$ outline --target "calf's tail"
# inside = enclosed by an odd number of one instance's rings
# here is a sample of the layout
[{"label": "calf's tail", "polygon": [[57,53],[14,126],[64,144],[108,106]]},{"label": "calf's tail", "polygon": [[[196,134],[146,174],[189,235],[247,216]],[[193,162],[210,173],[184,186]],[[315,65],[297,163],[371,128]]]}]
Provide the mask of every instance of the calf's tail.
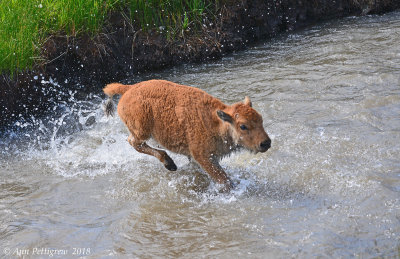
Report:
[{"label": "calf's tail", "polygon": [[115,107],[114,104],[113,99],[112,99],[114,95],[119,94],[121,95],[125,93],[130,87],[130,85],[125,85],[118,83],[110,83],[112,84],[108,84],[103,90],[105,94],[109,97],[107,101],[105,102],[104,107],[105,114],[108,116],[113,115],[115,111]]}]

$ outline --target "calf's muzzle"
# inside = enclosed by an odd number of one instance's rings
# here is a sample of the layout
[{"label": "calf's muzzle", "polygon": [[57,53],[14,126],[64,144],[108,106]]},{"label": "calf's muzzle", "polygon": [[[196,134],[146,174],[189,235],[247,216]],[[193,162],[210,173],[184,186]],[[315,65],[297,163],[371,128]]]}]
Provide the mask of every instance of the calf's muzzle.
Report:
[{"label": "calf's muzzle", "polygon": [[260,143],[259,149],[260,147],[260,152],[266,152],[271,146],[271,139],[267,138],[269,139],[267,139]]}]

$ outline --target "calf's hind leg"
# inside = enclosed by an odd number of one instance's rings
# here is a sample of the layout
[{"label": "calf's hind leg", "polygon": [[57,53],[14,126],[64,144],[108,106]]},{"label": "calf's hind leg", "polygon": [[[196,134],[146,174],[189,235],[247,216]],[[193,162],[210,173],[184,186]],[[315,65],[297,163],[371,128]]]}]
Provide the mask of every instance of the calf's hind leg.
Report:
[{"label": "calf's hind leg", "polygon": [[139,141],[135,139],[135,137],[131,134],[128,138],[128,142],[139,152],[154,156],[160,160],[168,170],[172,171],[176,171],[177,167],[174,162],[168,155],[165,151],[159,150],[151,147],[147,145],[148,144],[144,141]]}]

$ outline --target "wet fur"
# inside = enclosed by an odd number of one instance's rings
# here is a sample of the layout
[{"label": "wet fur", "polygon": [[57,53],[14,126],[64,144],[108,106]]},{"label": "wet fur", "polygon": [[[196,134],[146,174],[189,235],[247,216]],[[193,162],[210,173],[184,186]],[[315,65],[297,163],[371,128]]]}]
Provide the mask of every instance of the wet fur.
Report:
[{"label": "wet fur", "polygon": [[115,112],[115,108],[113,100],[110,96],[105,103],[104,103],[103,109],[104,108],[105,115],[106,114],[108,116],[113,116]]},{"label": "wet fur", "polygon": [[[112,100],[113,95],[118,94],[122,95],[118,105],[118,113],[121,119],[126,125],[131,134],[128,138],[128,142],[138,151],[157,157],[169,170],[177,170],[176,165],[165,151],[156,149],[147,145],[146,141],[152,137],[162,146],[171,151],[194,158],[198,163],[216,182],[224,184],[228,190],[231,185],[230,180],[218,163],[221,158],[230,154],[234,151],[243,146],[250,150],[256,152],[260,142],[264,140],[269,139],[262,126],[262,117],[251,106],[250,99],[246,97],[245,101],[230,106],[223,103],[218,99],[197,88],[177,84],[162,80],[151,80],[132,85],[124,85],[116,83],[107,85],[103,91],[110,97],[105,106],[106,115],[112,115],[114,108]],[[253,131],[243,132],[239,129],[239,122],[248,125]]]}]

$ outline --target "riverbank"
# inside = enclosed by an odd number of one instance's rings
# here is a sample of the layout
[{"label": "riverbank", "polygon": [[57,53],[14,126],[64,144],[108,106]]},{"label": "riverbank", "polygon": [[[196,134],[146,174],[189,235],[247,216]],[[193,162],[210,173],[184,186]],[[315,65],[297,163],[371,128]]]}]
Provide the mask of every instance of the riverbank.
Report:
[{"label": "riverbank", "polygon": [[173,41],[167,39],[162,31],[151,30],[147,32],[134,28],[123,13],[115,12],[110,15],[102,31],[94,37],[87,35],[76,37],[68,37],[62,34],[52,35],[46,42],[42,49],[42,56],[47,62],[29,71],[17,74],[12,78],[4,73],[0,78],[0,103],[1,107],[0,128],[9,126],[17,120],[30,120],[31,116],[41,114],[62,100],[69,99],[69,91],[77,91],[83,95],[99,89],[109,82],[122,80],[139,72],[155,70],[189,62],[203,62],[221,57],[226,54],[243,49],[250,44],[273,36],[281,32],[294,30],[323,20],[337,18],[350,15],[361,15],[386,12],[400,7],[399,1],[389,0],[340,0],[335,2],[326,0],[308,1],[272,1],[247,0],[247,1],[230,1],[221,6],[216,17],[205,19],[203,28]]}]

